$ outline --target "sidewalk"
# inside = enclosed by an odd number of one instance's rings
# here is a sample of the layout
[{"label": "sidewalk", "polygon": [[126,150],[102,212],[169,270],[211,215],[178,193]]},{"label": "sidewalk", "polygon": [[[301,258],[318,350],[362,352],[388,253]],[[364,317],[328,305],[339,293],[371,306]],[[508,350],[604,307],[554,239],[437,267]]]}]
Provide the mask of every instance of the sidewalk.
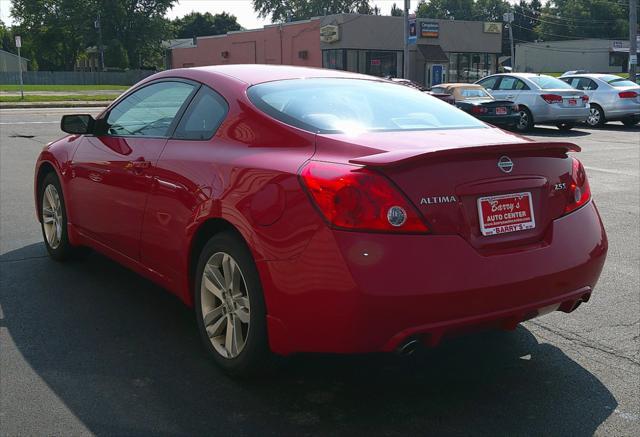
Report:
[{"label": "sidewalk", "polygon": [[107,107],[112,102],[106,101],[52,101],[50,102],[0,102],[0,109],[39,108],[57,108],[80,107]]}]

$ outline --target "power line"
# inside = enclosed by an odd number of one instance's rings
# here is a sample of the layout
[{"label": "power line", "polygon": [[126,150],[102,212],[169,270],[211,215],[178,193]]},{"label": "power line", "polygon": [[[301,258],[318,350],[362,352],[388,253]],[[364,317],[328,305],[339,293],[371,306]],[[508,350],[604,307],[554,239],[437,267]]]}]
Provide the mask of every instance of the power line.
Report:
[{"label": "power line", "polygon": [[[568,39],[579,39],[592,38],[591,36],[583,35],[564,35],[547,32],[544,31],[540,34],[556,37]],[[525,27],[512,23],[512,25],[518,28],[529,31],[532,31],[532,29]],[[618,39],[624,39],[627,37],[613,37],[613,38]]]}]

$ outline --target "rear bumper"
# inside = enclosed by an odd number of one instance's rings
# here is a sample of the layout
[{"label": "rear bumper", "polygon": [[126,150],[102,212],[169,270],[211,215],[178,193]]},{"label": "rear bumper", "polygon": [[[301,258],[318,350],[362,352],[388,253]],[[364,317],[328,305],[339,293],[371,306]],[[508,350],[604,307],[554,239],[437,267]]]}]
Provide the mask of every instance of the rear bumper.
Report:
[{"label": "rear bumper", "polygon": [[563,107],[552,104],[545,104],[541,104],[536,106],[533,111],[534,122],[538,123],[563,122],[581,122],[585,121],[589,114],[590,110],[589,106],[575,107],[577,108]]},{"label": "rear bumper", "polygon": [[274,352],[285,355],[296,352],[358,353],[393,350],[408,339],[416,337],[428,344],[435,344],[448,334],[490,326],[508,329],[547,310],[573,311],[579,302],[588,300],[603,267],[607,250],[606,235],[595,205],[591,202],[582,208],[551,223],[544,243],[526,249],[488,256],[481,255],[458,235],[394,235],[331,231],[325,228],[318,232],[300,258],[288,261],[265,261],[258,264],[267,302],[270,346]]},{"label": "rear bumper", "polygon": [[493,125],[502,126],[512,126],[517,124],[520,118],[520,114],[510,114],[512,115],[496,116],[483,116],[477,117],[481,120],[485,122]]}]

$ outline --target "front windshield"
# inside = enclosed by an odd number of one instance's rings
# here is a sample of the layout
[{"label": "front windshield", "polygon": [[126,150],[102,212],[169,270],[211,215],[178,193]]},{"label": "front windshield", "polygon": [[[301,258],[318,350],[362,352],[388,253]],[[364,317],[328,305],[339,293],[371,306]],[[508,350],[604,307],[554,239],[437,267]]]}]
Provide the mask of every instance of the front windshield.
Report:
[{"label": "front windshield", "polygon": [[402,85],[371,80],[331,78],[317,78],[274,81],[253,86],[248,91],[249,98],[259,108],[273,117],[290,125],[313,132],[326,133],[353,133],[372,131],[388,131],[421,130],[486,127],[483,123],[451,105],[425,93]]},{"label": "front windshield", "polygon": [[554,78],[555,77],[540,75],[542,76],[531,76],[527,78],[533,82],[537,85],[542,89],[574,89],[570,85],[561,80]]},{"label": "front windshield", "polygon": [[608,75],[606,76],[602,76],[601,79],[607,83],[612,86],[621,88],[622,87],[635,87],[638,85],[633,82],[627,79],[625,79],[615,75]]},{"label": "front windshield", "polygon": [[479,88],[462,88],[460,91],[460,95],[465,98],[488,98],[492,96],[485,90],[480,88]]}]

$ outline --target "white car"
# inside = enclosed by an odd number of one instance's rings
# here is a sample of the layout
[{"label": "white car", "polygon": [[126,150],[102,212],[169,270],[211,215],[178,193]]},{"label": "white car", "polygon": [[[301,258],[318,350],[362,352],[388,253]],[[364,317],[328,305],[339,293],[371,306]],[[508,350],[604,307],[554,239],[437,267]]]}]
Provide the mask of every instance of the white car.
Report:
[{"label": "white car", "polygon": [[519,105],[520,119],[516,126],[517,130],[524,132],[530,130],[536,124],[555,124],[560,130],[569,130],[577,123],[584,122],[589,115],[590,108],[587,95],[582,91],[577,90],[561,80],[547,75],[528,73],[508,73],[491,75],[476,82],[490,92],[496,99],[512,101]]},{"label": "white car", "polygon": [[587,124],[592,127],[601,126],[610,121],[621,121],[627,126],[635,126],[640,120],[640,86],[631,81],[612,74],[565,74],[560,79],[577,89],[584,91],[590,98],[590,113],[586,120]]}]

